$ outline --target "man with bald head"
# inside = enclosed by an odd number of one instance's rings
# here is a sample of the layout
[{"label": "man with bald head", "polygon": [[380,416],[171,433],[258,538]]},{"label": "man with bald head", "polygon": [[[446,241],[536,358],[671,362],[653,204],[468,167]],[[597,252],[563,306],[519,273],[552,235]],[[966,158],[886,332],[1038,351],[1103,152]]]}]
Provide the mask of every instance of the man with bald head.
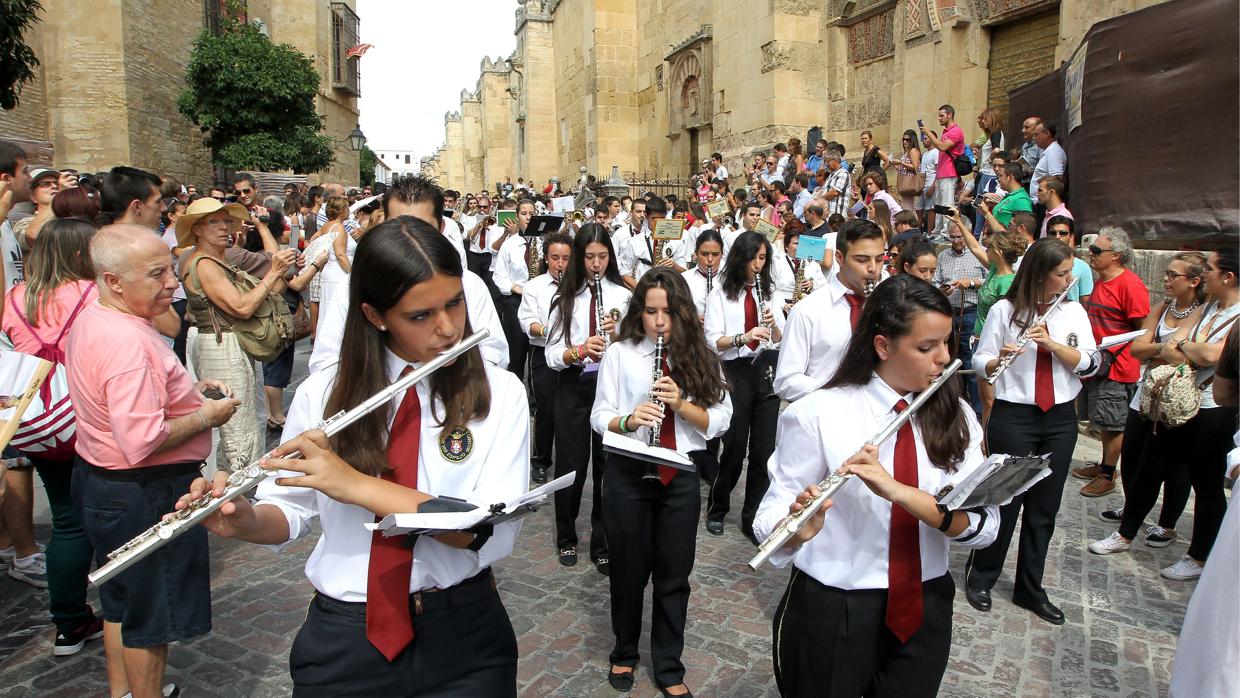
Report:
[{"label": "man with bald head", "polygon": [[[166,244],[147,228],[136,225],[105,226],[91,241],[91,256],[100,298],[81,312],[68,335],[65,364],[70,396],[76,412],[76,458],[72,478],[73,497],[80,502],[83,526],[101,566],[108,554],[157,522],[189,488],[211,450],[211,430],[229,420],[238,405],[222,382],[207,380],[194,384],[171,348],[155,329],[153,320],[166,315],[178,284]],[[176,688],[163,686],[168,643],[205,634],[211,627],[208,548],[205,530],[196,526],[100,587],[108,676],[111,694],[150,698],[172,694]],[[211,400],[202,393],[212,388],[226,396]]]},{"label": "man with bald head", "polygon": [[[345,187],[338,183],[328,182],[322,184],[323,194],[323,203],[317,211],[316,220],[318,229],[325,228],[328,222],[326,212],[326,201],[332,197],[343,197],[347,194]],[[347,233],[352,234],[360,228],[360,225],[351,211],[343,224]]]}]

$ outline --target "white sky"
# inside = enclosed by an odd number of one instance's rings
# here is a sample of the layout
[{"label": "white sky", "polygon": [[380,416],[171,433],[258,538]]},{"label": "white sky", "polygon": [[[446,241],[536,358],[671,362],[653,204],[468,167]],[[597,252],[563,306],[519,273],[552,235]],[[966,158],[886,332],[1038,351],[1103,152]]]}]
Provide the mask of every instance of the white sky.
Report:
[{"label": "white sky", "polygon": [[[518,4],[513,0],[356,0],[360,22],[360,41],[374,45],[361,59],[360,124],[371,150],[413,150],[419,158],[431,154],[444,140],[444,112],[459,110],[461,89],[475,90],[484,54],[494,59],[509,57],[515,48],[514,14]],[[428,77],[418,81],[418,73]]]}]

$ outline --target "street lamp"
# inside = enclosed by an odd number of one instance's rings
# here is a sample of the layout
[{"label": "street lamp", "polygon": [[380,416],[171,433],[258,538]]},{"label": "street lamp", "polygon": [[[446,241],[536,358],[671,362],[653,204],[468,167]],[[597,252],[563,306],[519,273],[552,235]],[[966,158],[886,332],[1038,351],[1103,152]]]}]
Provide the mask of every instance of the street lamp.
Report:
[{"label": "street lamp", "polygon": [[358,124],[353,131],[349,134],[348,139],[352,150],[356,152],[362,151],[366,144],[366,138],[360,128],[360,124]]}]

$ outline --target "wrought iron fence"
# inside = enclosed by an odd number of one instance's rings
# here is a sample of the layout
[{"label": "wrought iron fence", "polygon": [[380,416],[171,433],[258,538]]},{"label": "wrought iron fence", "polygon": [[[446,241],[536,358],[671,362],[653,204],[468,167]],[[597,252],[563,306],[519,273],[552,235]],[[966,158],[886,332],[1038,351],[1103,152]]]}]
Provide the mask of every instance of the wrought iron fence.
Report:
[{"label": "wrought iron fence", "polygon": [[630,195],[636,198],[647,192],[651,192],[662,197],[668,194],[674,194],[678,197],[688,197],[692,186],[691,176],[673,176],[659,177],[649,173],[641,173],[627,172],[624,177],[629,187]]}]

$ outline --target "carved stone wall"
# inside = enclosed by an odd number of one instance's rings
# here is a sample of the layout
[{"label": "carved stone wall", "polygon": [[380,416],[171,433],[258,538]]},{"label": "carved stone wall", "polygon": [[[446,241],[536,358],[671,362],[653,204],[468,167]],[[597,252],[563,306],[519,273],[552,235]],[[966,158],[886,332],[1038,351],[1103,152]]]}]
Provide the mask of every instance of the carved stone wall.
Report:
[{"label": "carved stone wall", "polygon": [[712,75],[713,63],[710,27],[704,27],[666,58],[670,66],[670,82],[673,98],[667,99],[670,132],[675,133],[684,129],[699,128],[710,123],[712,118]]}]

